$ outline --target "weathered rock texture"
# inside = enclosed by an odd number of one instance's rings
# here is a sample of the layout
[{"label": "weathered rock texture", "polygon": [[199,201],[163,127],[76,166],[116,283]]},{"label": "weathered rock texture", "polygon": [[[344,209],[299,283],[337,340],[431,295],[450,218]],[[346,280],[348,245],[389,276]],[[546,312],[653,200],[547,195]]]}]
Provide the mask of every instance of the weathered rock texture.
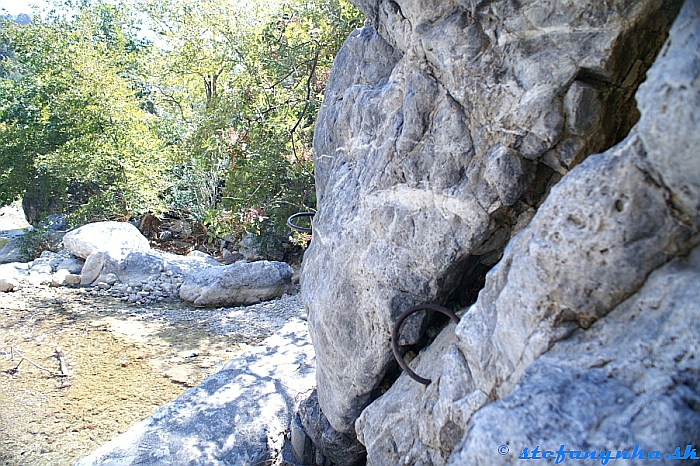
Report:
[{"label": "weathered rock texture", "polygon": [[[487,270],[498,261],[508,240],[531,219],[552,185],[590,153],[602,150],[623,139],[637,119],[633,95],[657,53],[681,4],[677,1],[460,1],[381,0],[356,2],[373,24],[352,34],[337,57],[316,128],[314,147],[319,210],[314,220],[314,238],[303,262],[301,286],[317,356],[318,397],[329,423],[340,432],[353,433],[354,422],[392,366],[390,343],[391,327],[402,311],[417,303],[456,301],[466,306]],[[588,165],[563,188],[539,221],[542,229],[527,258],[512,257],[491,280],[492,300],[501,294],[516,308],[520,296],[533,313],[499,313],[496,301],[480,304],[491,317],[462,327],[466,338],[479,340],[475,360],[491,362],[485,368],[475,367],[470,387],[479,387],[479,406],[513,385],[525,368],[555,340],[593,322],[639,286],[650,271],[687,247],[688,229],[666,205],[666,188],[648,182],[651,167],[640,169],[631,157],[643,158],[644,144],[634,137],[597,165]],[[415,319],[404,324],[400,344],[409,345],[418,342],[426,320]],[[507,267],[528,272],[502,291],[493,281],[508,276]],[[495,315],[533,331],[510,337],[505,322],[494,323]],[[550,295],[535,286],[545,277],[554,280]],[[568,213],[555,203],[572,198]],[[598,227],[603,232],[599,240],[589,237]],[[512,347],[503,347],[502,336],[514,341]],[[489,361],[489,350],[504,357]],[[623,272],[609,268],[619,260]]]},{"label": "weathered rock texture", "polygon": [[267,261],[239,262],[230,265],[206,269],[193,273],[186,278],[180,289],[180,298],[199,306],[231,305],[240,304],[252,304],[282,296],[294,288],[291,281],[293,270],[289,265],[283,262]]},{"label": "weathered rock texture", "polygon": [[314,390],[312,394],[301,403],[291,426],[291,439],[294,456],[303,464],[313,464],[317,465],[330,464],[337,466],[357,466],[364,465],[366,461],[366,449],[357,439],[355,435],[339,433],[331,426],[322,411],[318,402],[317,390]]},{"label": "weathered rock texture", "polygon": [[230,362],[219,372],[209,377],[200,385],[185,392],[176,399],[83,459],[77,462],[75,466],[144,465],[256,466],[266,464],[281,464],[285,435],[295,408],[303,395],[311,391],[314,384],[314,363],[313,350],[304,322],[296,319],[288,323],[275,335]]},{"label": "weathered rock texture", "polygon": [[[578,331],[569,339],[558,343],[528,368],[509,396],[483,407],[469,422],[469,433],[455,449],[449,461],[450,465],[485,464],[494,458],[494,446],[508,442],[512,451],[502,462],[510,464],[521,463],[517,458],[526,446],[531,451],[538,444],[542,450],[557,450],[562,443],[568,450],[611,451],[614,459],[618,450],[631,452],[637,444],[648,454],[653,450],[671,454],[680,446],[682,456],[687,444],[698,445],[700,438],[700,360],[697,356],[697,336],[700,332],[700,249],[696,249],[689,261],[677,259],[651,274],[641,289],[586,331]],[[642,460],[630,464],[649,464]]]},{"label": "weathered rock texture", "polygon": [[[451,325],[412,363],[417,373],[434,380],[427,389],[402,375],[391,389],[363,412],[356,425],[358,437],[367,446],[369,464],[480,464],[515,463],[524,447],[557,450],[562,443],[570,450],[632,450],[635,445],[672,454],[675,448],[700,443],[700,370],[697,341],[700,302],[697,287],[700,276],[700,249],[695,249],[688,260],[672,258],[687,255],[698,243],[700,204],[698,194],[699,136],[695,124],[700,118],[700,1],[687,1],[675,24],[668,41],[638,94],[642,119],[625,140],[607,152],[586,159],[555,186],[530,223],[508,245],[500,262],[488,275],[477,302],[467,310],[458,326]],[[512,453],[502,458],[496,450],[501,443],[509,446]]]}]

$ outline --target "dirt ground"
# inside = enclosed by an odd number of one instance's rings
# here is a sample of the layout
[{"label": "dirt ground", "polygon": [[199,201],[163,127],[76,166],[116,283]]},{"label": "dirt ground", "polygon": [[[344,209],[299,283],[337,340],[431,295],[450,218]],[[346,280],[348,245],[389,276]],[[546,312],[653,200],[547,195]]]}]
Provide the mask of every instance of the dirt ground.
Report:
[{"label": "dirt ground", "polygon": [[[212,330],[209,320],[222,317],[216,310],[187,308],[178,301],[167,303],[149,310],[126,308],[122,302],[105,298],[90,297],[76,288],[25,288],[9,293],[0,293],[0,466],[54,466],[69,465],[152,413],[158,408],[216,371],[227,361],[262,338],[233,336]],[[63,355],[67,377],[54,375],[31,364],[29,360],[51,371],[62,371],[57,349]]]}]

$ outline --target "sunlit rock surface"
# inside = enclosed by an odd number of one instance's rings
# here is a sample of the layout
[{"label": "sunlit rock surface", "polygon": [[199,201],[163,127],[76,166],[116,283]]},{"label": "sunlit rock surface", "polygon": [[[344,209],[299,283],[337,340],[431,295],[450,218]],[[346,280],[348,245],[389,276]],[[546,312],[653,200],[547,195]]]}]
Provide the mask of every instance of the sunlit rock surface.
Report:
[{"label": "sunlit rock surface", "polygon": [[[414,305],[428,302],[470,304],[488,269],[498,262],[509,239],[526,225],[556,182],[592,153],[609,148],[626,136],[638,117],[633,95],[662,45],[681,2],[656,0],[592,2],[583,0],[550,2],[381,0],[356,2],[372,24],[353,33],[338,54],[316,126],[314,150],[318,205],[312,241],[302,264],[301,287],[318,360],[318,398],[327,420],[338,432],[353,433],[356,418],[377,394],[379,385],[393,366],[390,339],[392,325],[403,311]],[[400,344],[416,344],[427,324],[418,318],[404,323]],[[623,216],[644,210],[641,205],[625,204]],[[586,232],[596,227],[585,217],[578,218]],[[652,206],[657,206],[662,192],[653,192]],[[652,269],[675,252],[670,252],[651,264]],[[598,311],[594,309],[580,319],[594,319]],[[571,236],[570,250],[581,248]],[[530,283],[538,282],[534,271],[530,271]],[[580,280],[573,271],[565,277]]]},{"label": "sunlit rock surface", "polygon": [[77,462],[75,466],[120,465],[156,465],[247,466],[266,464],[282,458],[286,432],[295,409],[302,397],[313,389],[315,376],[313,352],[305,322],[295,319],[286,324],[279,332],[227,364],[222,370],[208,378],[198,386],[188,390],[176,399],[91,454]]},{"label": "sunlit rock surface", "polygon": [[[638,93],[642,119],[625,140],[604,153],[587,158],[555,186],[530,223],[508,244],[502,259],[490,273],[476,303],[465,311],[458,325],[451,325],[412,364],[417,372],[434,380],[427,388],[402,375],[389,391],[364,410],[356,425],[359,438],[367,446],[369,464],[515,464],[524,447],[556,450],[562,444],[574,450],[632,450],[636,447],[673,454],[676,448],[700,442],[700,366],[698,359],[700,252],[697,248],[700,207],[697,202],[698,132],[686,126],[700,120],[700,2],[688,1],[675,23],[668,40]],[[506,444],[512,453],[501,457],[496,448]]]}]

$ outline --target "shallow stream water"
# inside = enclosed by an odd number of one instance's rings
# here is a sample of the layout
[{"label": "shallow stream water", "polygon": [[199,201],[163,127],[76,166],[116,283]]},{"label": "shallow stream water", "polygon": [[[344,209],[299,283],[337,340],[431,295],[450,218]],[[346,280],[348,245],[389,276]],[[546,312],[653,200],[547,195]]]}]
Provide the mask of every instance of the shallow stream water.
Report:
[{"label": "shallow stream water", "polygon": [[[12,293],[0,293],[0,466],[54,466],[69,465],[125,430],[219,369],[226,362],[271,334],[293,315],[304,315],[298,296],[286,296],[279,300],[244,308],[196,309],[175,301],[148,308],[127,307],[121,301],[87,295],[79,289],[40,287],[26,287]],[[31,364],[27,360],[54,372],[61,371],[57,348],[63,356],[69,377],[56,376]]]}]

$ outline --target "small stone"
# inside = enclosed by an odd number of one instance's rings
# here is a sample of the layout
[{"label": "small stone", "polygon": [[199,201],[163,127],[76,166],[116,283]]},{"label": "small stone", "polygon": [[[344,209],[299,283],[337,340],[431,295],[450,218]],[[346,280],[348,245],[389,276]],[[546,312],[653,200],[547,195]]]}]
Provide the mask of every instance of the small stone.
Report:
[{"label": "small stone", "polygon": [[50,285],[50,286],[55,287],[63,286],[66,285],[65,277],[70,274],[67,270],[63,269],[58,271],[52,276],[52,281]]},{"label": "small stone", "polygon": [[233,253],[227,249],[223,249],[222,252],[222,257],[224,264],[229,265],[235,262],[240,261],[245,259],[245,256],[237,252]]},{"label": "small stone", "polygon": [[290,433],[292,449],[295,459],[302,464],[312,464],[313,458],[313,445],[310,438],[306,434],[301,424],[298,413],[296,413],[293,419],[290,427],[291,433]]},{"label": "small stone", "polygon": [[100,282],[96,285],[102,290],[106,290],[112,287],[107,283],[105,282]]},{"label": "small stone", "polygon": [[49,274],[53,273],[53,268],[49,265],[44,263],[44,264],[35,265],[31,267],[30,271],[33,272],[43,274]]},{"label": "small stone", "polygon": [[54,270],[63,262],[63,258],[58,256],[49,260],[48,265],[52,267]]},{"label": "small stone", "polygon": [[64,270],[64,269],[69,271],[69,273],[76,274],[81,274],[84,263],[84,261],[76,258],[69,257],[64,259],[60,262],[56,268],[57,271]]},{"label": "small stone", "polygon": [[105,278],[105,282],[110,285],[113,285],[119,281],[119,280],[116,274],[112,273],[109,273]]},{"label": "small stone", "polygon": [[3,278],[0,278],[0,292],[6,292],[13,291],[15,287],[15,284]]},{"label": "small stone", "polygon": [[77,274],[67,274],[64,279],[66,284],[72,286],[79,285],[81,281],[81,275]]}]

